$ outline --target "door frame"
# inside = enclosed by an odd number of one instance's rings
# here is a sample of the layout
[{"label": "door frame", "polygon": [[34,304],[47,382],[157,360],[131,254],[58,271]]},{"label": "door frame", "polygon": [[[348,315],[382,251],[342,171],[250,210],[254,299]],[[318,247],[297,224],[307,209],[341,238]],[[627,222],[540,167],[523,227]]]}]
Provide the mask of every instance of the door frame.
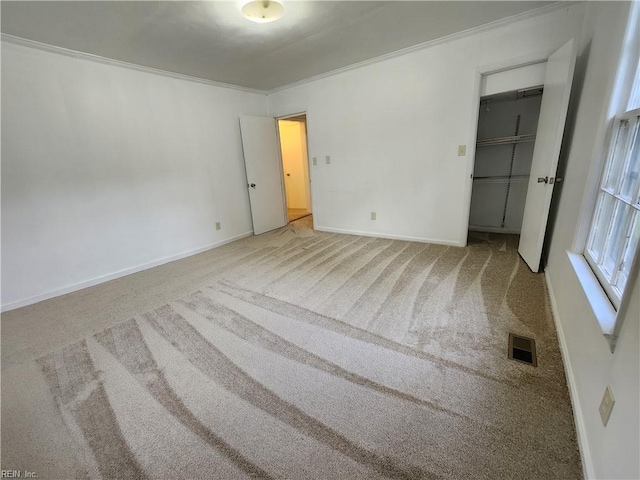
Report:
[{"label": "door frame", "polygon": [[463,247],[467,247],[468,235],[468,231],[471,207],[471,200],[473,185],[473,175],[475,164],[475,155],[478,129],[479,109],[481,97],[481,87],[483,77],[492,74],[498,73],[548,61],[548,59],[559,47],[554,47],[535,53],[513,58],[496,63],[476,67],[473,73],[474,77],[474,82],[472,98],[473,104],[473,111],[471,115],[471,122],[469,129],[468,143],[471,148],[467,148],[468,155],[466,175],[466,184],[463,203],[466,207],[464,212],[460,229],[459,245]]},{"label": "door frame", "polygon": [[[313,173],[311,158],[309,154],[309,114],[305,111],[298,111],[300,112],[291,113],[275,117],[277,135],[279,148],[279,152],[281,160],[280,165],[282,180],[282,184],[285,207],[286,214],[288,215],[288,211],[286,203],[286,194],[284,182],[284,172],[282,162],[282,155],[281,142],[278,121],[300,116],[305,115],[305,128],[307,156],[307,166],[309,174],[309,189],[311,200],[311,213],[314,230],[316,226],[316,221],[315,216],[316,208],[314,190],[314,182],[312,178],[312,171]],[[287,225],[289,224],[287,216]]]}]

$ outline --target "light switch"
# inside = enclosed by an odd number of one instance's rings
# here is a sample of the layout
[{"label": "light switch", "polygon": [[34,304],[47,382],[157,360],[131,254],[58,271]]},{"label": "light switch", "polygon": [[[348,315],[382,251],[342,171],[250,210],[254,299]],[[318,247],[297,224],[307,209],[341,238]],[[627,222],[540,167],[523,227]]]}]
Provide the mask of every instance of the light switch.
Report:
[{"label": "light switch", "polygon": [[459,145],[458,148],[458,156],[465,156],[466,154],[466,145]]},{"label": "light switch", "polygon": [[326,156],[325,159],[326,164],[330,164],[330,156]]},{"label": "light switch", "polygon": [[615,403],[615,400],[610,386],[607,386],[599,408],[599,410],[604,427],[607,425],[612,410]]},{"label": "light switch", "polygon": [[376,216],[377,218],[376,212],[371,212],[371,220],[376,220]]},{"label": "light switch", "polygon": [[317,157],[313,157],[312,159],[313,165],[317,165]]},{"label": "light switch", "polygon": [[221,223],[219,222],[215,222],[215,226],[216,230],[220,230],[221,228]]}]

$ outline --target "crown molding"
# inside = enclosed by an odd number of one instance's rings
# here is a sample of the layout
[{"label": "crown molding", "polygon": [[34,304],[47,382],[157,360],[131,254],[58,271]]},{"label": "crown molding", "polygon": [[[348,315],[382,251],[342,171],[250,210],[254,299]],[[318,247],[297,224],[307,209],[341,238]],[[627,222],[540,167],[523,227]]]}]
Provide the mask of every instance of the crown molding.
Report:
[{"label": "crown molding", "polygon": [[268,91],[249,88],[236,85],[219,82],[192,76],[131,63],[100,56],[40,42],[2,33],[0,36],[1,41],[12,44],[70,57],[133,70],[202,84],[241,91],[251,93],[266,95]]},{"label": "crown molding", "polygon": [[425,42],[386,54],[320,74],[285,85],[268,90],[267,93],[269,95],[300,86],[312,82],[364,67],[398,57],[426,49],[448,42],[464,38],[474,34],[480,33],[504,26],[515,21],[523,21],[532,18],[538,17],[558,10],[565,9],[574,6],[584,4],[585,0],[575,1],[570,0],[568,1],[559,1],[545,6],[491,22]]}]

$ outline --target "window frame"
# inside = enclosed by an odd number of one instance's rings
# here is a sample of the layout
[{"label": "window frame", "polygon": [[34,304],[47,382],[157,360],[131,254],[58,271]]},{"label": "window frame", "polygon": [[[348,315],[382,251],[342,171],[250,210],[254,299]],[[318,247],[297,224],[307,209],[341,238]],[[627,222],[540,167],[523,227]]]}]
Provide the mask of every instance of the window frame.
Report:
[{"label": "window frame", "polygon": [[[636,138],[640,133],[640,107],[616,116],[613,120],[608,145],[607,152],[599,182],[596,203],[590,219],[586,242],[583,253],[586,260],[616,311],[620,308],[625,289],[628,283],[629,277],[622,289],[617,287],[617,282],[625,255],[628,250],[634,221],[640,214],[640,174],[634,179],[629,198],[620,193],[623,186],[626,175],[631,164],[633,149]],[[605,253],[611,239],[611,230],[616,222],[613,214],[607,223],[604,241],[599,256],[594,256],[594,252],[589,248],[596,233],[595,225],[599,219],[601,200],[607,194],[613,201],[611,209],[612,214],[620,202],[624,204],[637,212],[629,211],[620,235],[617,240],[619,247],[610,280],[603,266]],[[622,163],[614,181],[613,187],[609,187],[605,184],[609,178],[610,170],[617,165],[613,158],[616,156],[619,136],[624,121],[631,122],[631,130],[625,142]],[[637,247],[632,254],[630,265],[632,269],[637,255]]]}]

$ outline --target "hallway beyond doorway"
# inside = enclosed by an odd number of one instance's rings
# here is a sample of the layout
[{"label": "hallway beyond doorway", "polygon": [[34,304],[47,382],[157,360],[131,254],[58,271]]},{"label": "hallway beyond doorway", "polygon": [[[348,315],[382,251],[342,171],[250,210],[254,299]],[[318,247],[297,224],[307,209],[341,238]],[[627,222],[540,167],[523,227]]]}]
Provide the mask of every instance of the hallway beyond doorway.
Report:
[{"label": "hallway beyond doorway", "polygon": [[312,213],[311,205],[310,176],[308,161],[307,146],[306,115],[302,114],[294,117],[289,117],[278,119],[278,129],[281,152],[283,177],[288,220],[290,222]]},{"label": "hallway beyond doorway", "polygon": [[312,214],[306,209],[305,209],[288,208],[287,215],[288,213],[288,221],[291,222],[307,216]]}]

